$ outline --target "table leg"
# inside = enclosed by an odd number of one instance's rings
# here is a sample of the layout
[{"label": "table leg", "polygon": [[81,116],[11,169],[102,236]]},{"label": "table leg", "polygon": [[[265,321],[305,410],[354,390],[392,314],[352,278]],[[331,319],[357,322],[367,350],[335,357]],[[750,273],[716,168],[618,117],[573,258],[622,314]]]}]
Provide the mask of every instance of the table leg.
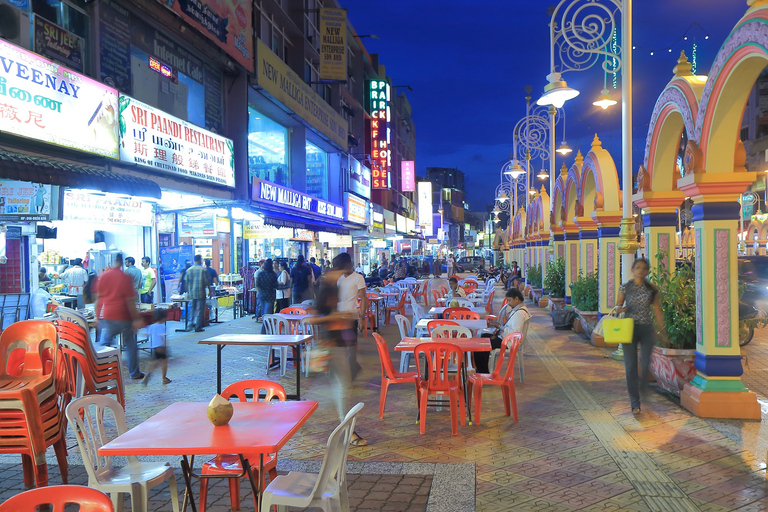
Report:
[{"label": "table leg", "polygon": [[468,385],[467,387],[468,379],[468,371],[467,369],[469,353],[465,352],[465,361],[462,367],[463,384],[465,399],[465,405],[467,408],[467,414],[469,421],[469,425],[472,425],[473,419],[472,412],[469,406]]},{"label": "table leg", "polygon": [[[303,343],[297,347],[299,356],[299,364],[295,364],[296,376],[296,398],[299,402],[301,400],[300,395],[300,391],[301,367],[301,351],[305,347]],[[305,359],[305,365],[306,363],[306,357]]]},{"label": "table leg", "polygon": [[185,454],[181,461],[181,467],[186,489],[185,490],[181,512],[185,512],[187,503],[189,501],[192,512],[197,512],[197,509],[194,500],[191,478],[192,467]]},{"label": "table leg", "polygon": [[217,345],[217,394],[220,394],[222,389],[221,384],[221,353],[225,345]]},{"label": "table leg", "polygon": [[259,473],[258,471],[259,478],[258,482],[254,482],[254,480],[250,463],[241,453],[239,456],[242,466],[247,472],[256,503],[256,511],[260,512],[262,502],[264,474],[264,454],[259,452]]}]

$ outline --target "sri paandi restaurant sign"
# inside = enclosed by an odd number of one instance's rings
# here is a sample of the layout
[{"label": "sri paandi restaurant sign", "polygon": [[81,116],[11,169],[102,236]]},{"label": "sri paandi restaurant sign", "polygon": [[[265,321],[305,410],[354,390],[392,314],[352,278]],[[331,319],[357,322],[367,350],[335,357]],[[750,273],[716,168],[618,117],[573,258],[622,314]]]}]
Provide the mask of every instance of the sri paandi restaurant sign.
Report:
[{"label": "sri paandi restaurant sign", "polygon": [[235,187],[233,142],[229,139],[225,138],[170,115],[130,97],[121,94],[119,104],[121,142],[120,147],[120,159],[124,161],[153,168],[153,169],[229,187]]},{"label": "sri paandi restaurant sign", "polygon": [[0,131],[40,141],[112,158],[118,158],[117,91],[44,58],[0,39]]}]

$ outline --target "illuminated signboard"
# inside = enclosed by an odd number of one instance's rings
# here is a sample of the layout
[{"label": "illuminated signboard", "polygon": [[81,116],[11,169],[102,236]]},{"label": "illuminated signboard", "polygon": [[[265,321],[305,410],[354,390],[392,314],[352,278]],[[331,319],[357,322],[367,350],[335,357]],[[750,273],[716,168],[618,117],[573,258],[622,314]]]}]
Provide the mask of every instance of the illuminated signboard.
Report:
[{"label": "illuminated signboard", "polygon": [[67,190],[63,196],[63,221],[76,221],[95,222],[136,226],[152,226],[154,219],[154,204],[142,199],[122,196],[106,193],[102,194],[76,190]]},{"label": "illuminated signboard", "polygon": [[419,222],[422,227],[425,236],[433,236],[433,228],[432,183],[428,181],[422,181],[418,183],[418,214]]},{"label": "illuminated signboard", "polygon": [[398,233],[407,233],[407,225],[406,218],[398,214],[395,215],[396,219],[396,229]]},{"label": "illuminated signboard", "polygon": [[403,192],[411,192],[415,191],[415,168],[414,161],[401,161],[401,183]]},{"label": "illuminated signboard", "polygon": [[163,76],[169,78],[171,78],[173,74],[172,68],[151,56],[149,58],[149,67]]},{"label": "illuminated signboard", "polygon": [[389,189],[389,171],[391,163],[391,154],[389,148],[389,127],[390,111],[389,107],[390,87],[385,80],[370,80],[369,85],[369,103],[371,118],[370,124],[372,189]]},{"label": "illuminated signboard", "polygon": [[313,213],[328,219],[343,220],[344,216],[342,207],[304,194],[257,178],[253,178],[253,199],[257,201],[275,206],[304,213]]},{"label": "illuminated signboard", "polygon": [[0,131],[40,141],[112,158],[118,158],[118,140],[117,91],[101,83],[74,72],[56,63],[0,39]]},{"label": "illuminated signboard", "polygon": [[347,221],[359,224],[366,224],[366,201],[351,194],[346,193],[347,217]]}]

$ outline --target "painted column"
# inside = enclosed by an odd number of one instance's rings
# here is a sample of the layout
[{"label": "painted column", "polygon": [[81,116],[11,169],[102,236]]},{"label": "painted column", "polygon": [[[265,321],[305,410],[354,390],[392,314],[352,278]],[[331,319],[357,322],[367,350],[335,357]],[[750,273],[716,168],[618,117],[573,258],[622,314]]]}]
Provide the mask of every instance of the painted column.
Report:
[{"label": "painted column", "polygon": [[568,224],[563,226],[565,233],[565,298],[566,304],[571,304],[571,292],[570,285],[575,281],[578,276],[578,272],[580,268],[580,252],[579,229],[575,224]]},{"label": "painted column", "polygon": [[[597,223],[589,217],[578,217],[575,222],[579,228],[579,250],[580,264],[579,269],[585,277],[588,273],[597,272],[598,258],[598,244]],[[574,277],[574,281],[578,276],[578,271]]]},{"label": "painted column", "polygon": [[[643,209],[644,251],[649,262],[651,274],[656,274],[661,264],[669,269],[670,262],[674,262],[676,250],[677,209],[672,207],[659,207],[651,206]],[[666,253],[668,257],[659,259],[659,253]]]},{"label": "painted column", "polygon": [[[692,210],[694,221],[696,287],[696,340],[695,365],[698,372],[692,382],[686,385],[681,394],[681,405],[696,415],[702,417],[760,419],[761,411],[755,395],[746,388],[740,378],[743,372],[738,337],[738,303],[737,242],[739,207],[734,194],[691,195],[695,201]],[[696,192],[696,182],[688,186]],[[689,183],[699,176],[691,176]],[[687,176],[679,182],[689,181]]]},{"label": "painted column", "polygon": [[616,305],[616,300],[621,282],[621,256],[618,248],[621,216],[621,212],[595,212],[592,216],[598,223],[598,239],[599,260],[598,271],[599,293],[599,311],[603,314],[609,313]]}]

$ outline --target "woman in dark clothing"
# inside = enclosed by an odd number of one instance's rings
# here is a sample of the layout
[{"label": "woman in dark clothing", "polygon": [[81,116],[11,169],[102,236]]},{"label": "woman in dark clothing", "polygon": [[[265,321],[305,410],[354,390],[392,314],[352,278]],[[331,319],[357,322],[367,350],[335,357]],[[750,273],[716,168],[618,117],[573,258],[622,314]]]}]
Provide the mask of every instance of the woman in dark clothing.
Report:
[{"label": "woman in dark clothing", "polygon": [[272,259],[267,259],[258,275],[256,282],[256,287],[258,291],[258,296],[261,307],[261,311],[259,311],[259,317],[269,314],[273,314],[278,284],[277,274],[274,272]]},{"label": "woman in dark clothing", "polygon": [[293,284],[292,295],[294,303],[299,303],[307,299],[311,299],[313,295],[312,284],[312,271],[305,263],[304,255],[298,255],[296,263],[291,271],[290,275]]},{"label": "woman in dark clothing", "polygon": [[[666,336],[663,317],[661,312],[659,290],[646,279],[649,273],[649,262],[645,259],[636,259],[632,267],[633,279],[620,286],[617,301],[619,313],[625,313],[625,317],[632,318],[634,322],[633,341],[623,346],[627,386],[633,415],[641,412],[639,386],[644,385],[652,351],[655,344],[657,335]],[[638,374],[638,344],[641,351],[640,371]],[[653,325],[654,315],[659,329],[655,329]]]}]

